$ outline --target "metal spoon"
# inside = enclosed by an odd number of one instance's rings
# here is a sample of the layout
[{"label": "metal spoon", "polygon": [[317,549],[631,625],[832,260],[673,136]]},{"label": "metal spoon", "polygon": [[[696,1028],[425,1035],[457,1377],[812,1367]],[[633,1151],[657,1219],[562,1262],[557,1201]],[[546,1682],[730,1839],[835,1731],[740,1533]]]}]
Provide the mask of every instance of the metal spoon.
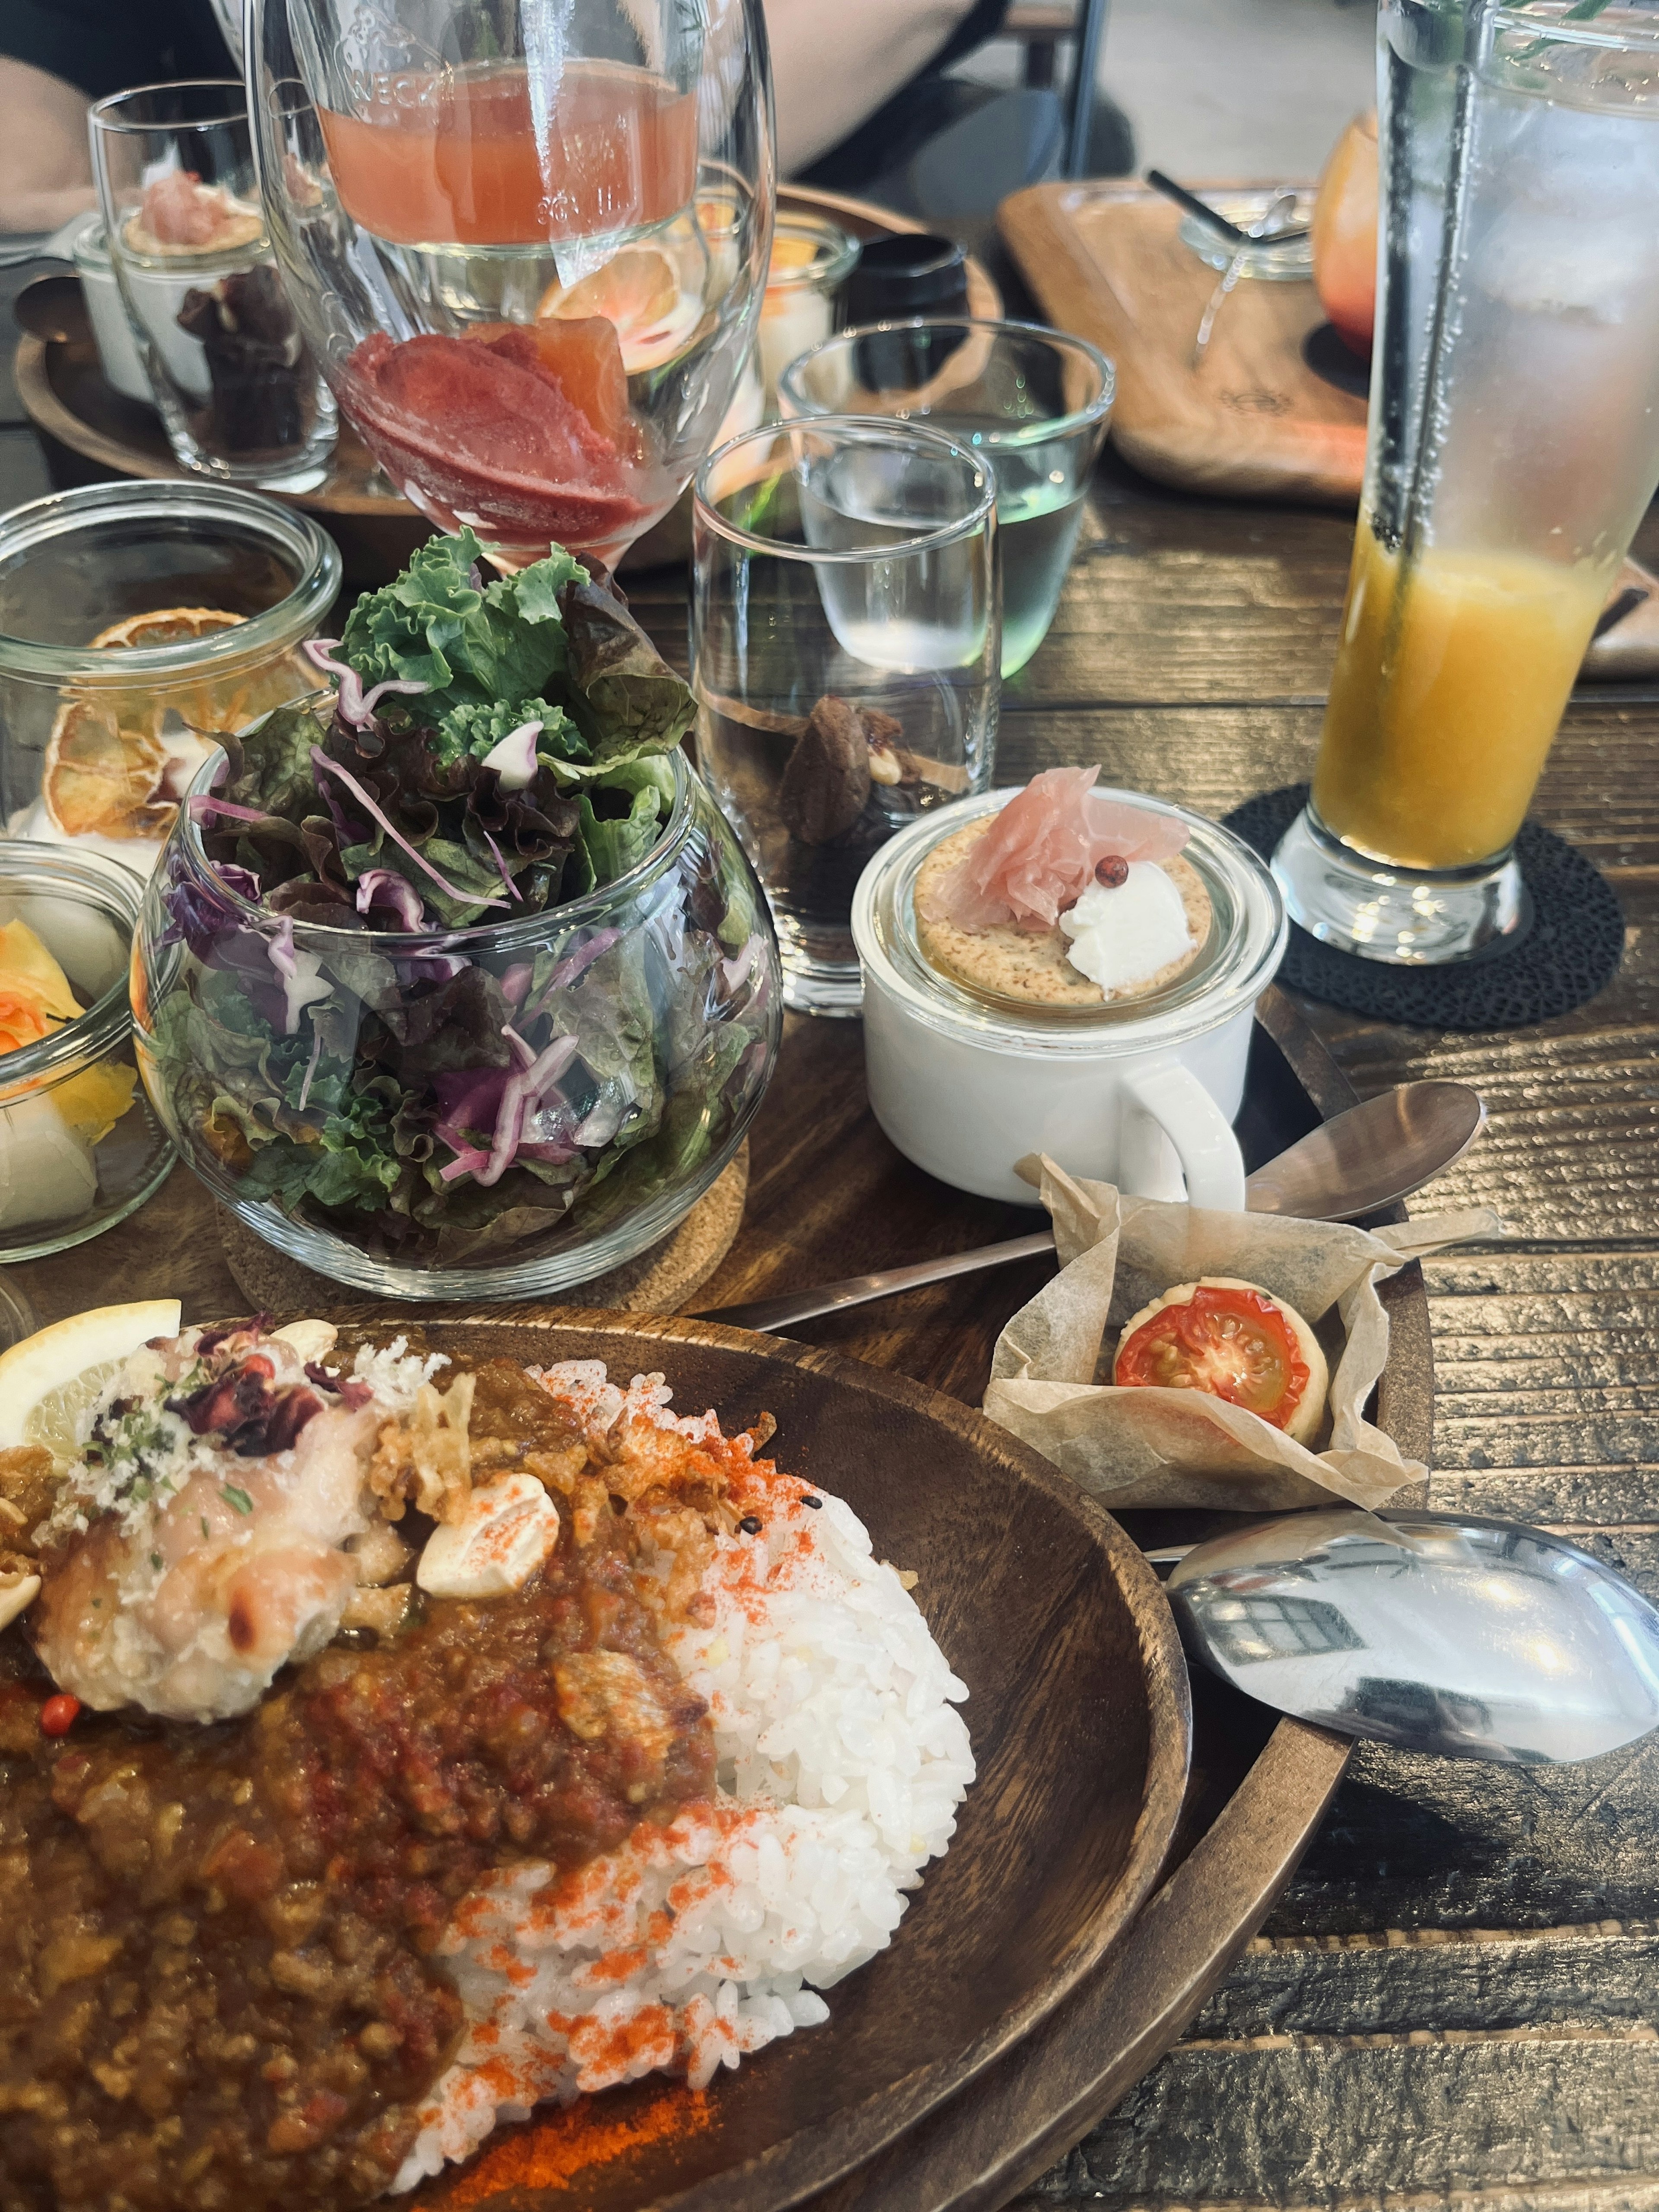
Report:
[{"label": "metal spoon", "polygon": [[[1316,1219],[1348,1220],[1382,1210],[1419,1188],[1467,1151],[1485,1125],[1485,1103],[1471,1087],[1454,1082],[1425,1081],[1402,1085],[1348,1109],[1316,1128],[1246,1179],[1246,1204],[1250,1210]],[[761,1333],[935,1282],[1029,1258],[1054,1249],[1053,1231],[1044,1230],[1005,1242],[714,1311],[706,1317]]]},{"label": "metal spoon", "polygon": [[1423,1512],[1334,1510],[1288,1514],[1214,1538],[1184,1553],[1165,1586],[1188,1652],[1246,1694],[1285,1713],[1350,1735],[1444,1756],[1526,1765],[1586,1760],[1632,1741],[1659,1725],[1659,1611],[1604,1564],[1555,1535],[1510,1522]]}]

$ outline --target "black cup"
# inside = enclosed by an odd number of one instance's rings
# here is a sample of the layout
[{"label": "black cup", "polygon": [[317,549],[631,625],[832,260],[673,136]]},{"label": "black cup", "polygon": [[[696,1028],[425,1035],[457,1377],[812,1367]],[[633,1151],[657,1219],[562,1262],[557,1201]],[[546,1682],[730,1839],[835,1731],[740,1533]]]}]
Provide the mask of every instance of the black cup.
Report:
[{"label": "black cup", "polygon": [[[938,234],[898,234],[866,243],[844,290],[844,319],[850,325],[967,313],[969,295],[965,251],[958,243]],[[860,341],[856,352],[857,373],[866,389],[874,391],[905,386],[912,380],[914,367],[908,344],[897,335],[876,334]],[[946,356],[935,349],[935,366]]]}]

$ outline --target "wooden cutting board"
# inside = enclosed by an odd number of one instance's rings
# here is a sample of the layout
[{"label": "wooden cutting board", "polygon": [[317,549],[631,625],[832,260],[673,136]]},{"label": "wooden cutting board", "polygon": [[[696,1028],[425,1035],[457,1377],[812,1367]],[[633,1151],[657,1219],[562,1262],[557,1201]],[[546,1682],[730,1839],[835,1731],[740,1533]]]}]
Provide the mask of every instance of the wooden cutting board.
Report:
[{"label": "wooden cutting board", "polygon": [[1118,382],[1109,435],[1133,465],[1155,479],[1199,492],[1352,506],[1358,497],[1364,466],[1366,406],[1359,364],[1344,360],[1340,343],[1328,331],[1314,359],[1334,347],[1329,378],[1309,362],[1307,343],[1326,321],[1311,283],[1242,279],[1222,306],[1200,367],[1192,366],[1193,341],[1218,276],[1177,238],[1181,210],[1146,188],[1127,181],[1040,184],[1011,196],[999,210],[1000,230],[1051,322],[1098,345],[1115,364]]}]

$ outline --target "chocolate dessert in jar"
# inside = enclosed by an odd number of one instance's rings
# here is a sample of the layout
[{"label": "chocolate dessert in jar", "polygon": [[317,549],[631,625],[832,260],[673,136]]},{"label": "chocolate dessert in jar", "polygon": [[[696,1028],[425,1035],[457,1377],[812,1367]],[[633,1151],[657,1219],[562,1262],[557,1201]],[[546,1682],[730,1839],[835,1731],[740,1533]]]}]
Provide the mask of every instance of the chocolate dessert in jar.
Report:
[{"label": "chocolate dessert in jar", "polygon": [[126,317],[176,459],[184,469],[222,481],[301,491],[320,481],[333,445],[336,416],[275,266],[254,173],[244,91],[240,83],[204,81],[145,87],[98,102],[91,112],[91,133],[106,239]]},{"label": "chocolate dessert in jar", "polygon": [[1253,1008],[1282,958],[1289,929],[1277,888],[1258,857],[1219,825],[1170,802],[1097,787],[1097,768],[1048,770],[1023,791],[995,791],[919,821],[884,846],[865,871],[854,897],[851,925],[863,968],[866,1068],[872,1109],[887,1135],[915,1164],[957,1188],[1033,1206],[1037,1194],[1015,1170],[1021,1159],[1044,1152],[1068,1170],[1146,1195],[1226,1210],[1243,1209],[1244,1168],[1231,1124],[1242,1103]]}]

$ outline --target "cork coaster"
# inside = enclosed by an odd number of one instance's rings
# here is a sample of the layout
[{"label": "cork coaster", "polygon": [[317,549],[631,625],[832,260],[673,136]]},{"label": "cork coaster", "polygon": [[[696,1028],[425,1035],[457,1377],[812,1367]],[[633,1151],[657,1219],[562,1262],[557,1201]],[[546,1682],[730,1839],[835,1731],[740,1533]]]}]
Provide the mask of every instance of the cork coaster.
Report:
[{"label": "cork coaster", "polygon": [[[726,1169],[674,1231],[630,1261],[546,1300],[511,1299],[504,1302],[529,1308],[568,1304],[625,1312],[669,1315],[684,1310],[714,1273],[736,1239],[742,1221],[749,1178],[749,1150],[746,1139]],[[218,1209],[219,1232],[227,1264],[249,1307],[265,1311],[331,1313],[342,1304],[369,1295],[332,1282],[263,1242],[233,1213]],[[410,1312],[435,1310],[428,1301],[375,1299],[378,1308],[406,1306]]]}]

